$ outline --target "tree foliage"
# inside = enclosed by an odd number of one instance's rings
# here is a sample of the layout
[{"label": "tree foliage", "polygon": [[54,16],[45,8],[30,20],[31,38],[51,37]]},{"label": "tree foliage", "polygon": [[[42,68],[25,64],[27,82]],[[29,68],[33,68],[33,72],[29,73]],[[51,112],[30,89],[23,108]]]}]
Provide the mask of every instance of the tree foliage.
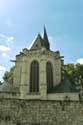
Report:
[{"label": "tree foliage", "polygon": [[11,79],[12,79],[15,66],[14,66],[9,70],[11,71],[6,71],[3,77],[3,80],[9,82],[10,80]]},{"label": "tree foliage", "polygon": [[77,84],[81,84],[83,88],[83,65],[78,63],[76,64],[69,64],[65,65],[65,70],[66,70],[69,77],[72,82],[73,83]]}]

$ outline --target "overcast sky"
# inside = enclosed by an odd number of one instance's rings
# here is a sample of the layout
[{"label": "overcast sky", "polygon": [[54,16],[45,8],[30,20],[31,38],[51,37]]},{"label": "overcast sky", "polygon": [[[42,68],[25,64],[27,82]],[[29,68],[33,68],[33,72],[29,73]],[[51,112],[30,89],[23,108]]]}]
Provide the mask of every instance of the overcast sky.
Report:
[{"label": "overcast sky", "polygon": [[22,48],[26,47],[28,48],[32,42],[34,38],[40,31],[41,35],[43,33],[43,29],[44,23],[46,26],[48,35],[51,46],[51,49],[56,51],[60,50],[62,56],[64,56],[65,63],[74,63],[78,62],[83,63],[83,0],[0,0],[0,80],[1,80],[3,75],[6,70],[9,70],[13,63],[10,62],[11,59],[15,59],[15,55],[19,53],[22,49]]}]

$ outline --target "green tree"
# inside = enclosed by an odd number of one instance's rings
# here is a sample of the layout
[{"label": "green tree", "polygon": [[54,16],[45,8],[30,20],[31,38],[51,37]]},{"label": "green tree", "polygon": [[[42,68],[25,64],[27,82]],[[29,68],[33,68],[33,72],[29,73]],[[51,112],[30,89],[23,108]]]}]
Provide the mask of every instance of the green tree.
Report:
[{"label": "green tree", "polygon": [[9,82],[10,80],[11,82],[13,78],[13,74],[15,66],[14,66],[9,70],[11,71],[7,71],[4,73],[3,80]]},{"label": "green tree", "polygon": [[76,64],[69,64],[65,65],[65,69],[72,83],[74,83],[78,85],[79,83],[82,87],[83,89],[83,65],[78,63]]}]

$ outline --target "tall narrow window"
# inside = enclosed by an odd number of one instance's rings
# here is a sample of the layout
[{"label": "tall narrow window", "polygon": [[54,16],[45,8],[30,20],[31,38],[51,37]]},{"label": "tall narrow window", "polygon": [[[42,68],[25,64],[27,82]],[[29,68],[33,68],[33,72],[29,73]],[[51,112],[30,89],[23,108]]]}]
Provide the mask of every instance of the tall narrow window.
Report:
[{"label": "tall narrow window", "polygon": [[53,87],[53,73],[52,64],[49,62],[47,62],[46,67],[46,71],[47,83],[47,92],[50,92]]},{"label": "tall narrow window", "polygon": [[33,61],[31,64],[30,71],[30,92],[38,92],[39,90],[39,65],[37,61]]}]

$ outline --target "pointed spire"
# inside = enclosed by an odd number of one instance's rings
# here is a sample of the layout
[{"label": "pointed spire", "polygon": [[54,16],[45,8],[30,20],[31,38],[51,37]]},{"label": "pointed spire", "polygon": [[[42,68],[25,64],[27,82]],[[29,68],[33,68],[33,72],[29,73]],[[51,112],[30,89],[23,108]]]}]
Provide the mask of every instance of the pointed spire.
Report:
[{"label": "pointed spire", "polygon": [[46,48],[49,49],[49,45],[48,36],[47,34],[45,24],[44,27],[44,33],[43,38]]},{"label": "pointed spire", "polygon": [[48,41],[48,38],[45,25],[44,26],[44,36],[43,36],[45,41]]}]

